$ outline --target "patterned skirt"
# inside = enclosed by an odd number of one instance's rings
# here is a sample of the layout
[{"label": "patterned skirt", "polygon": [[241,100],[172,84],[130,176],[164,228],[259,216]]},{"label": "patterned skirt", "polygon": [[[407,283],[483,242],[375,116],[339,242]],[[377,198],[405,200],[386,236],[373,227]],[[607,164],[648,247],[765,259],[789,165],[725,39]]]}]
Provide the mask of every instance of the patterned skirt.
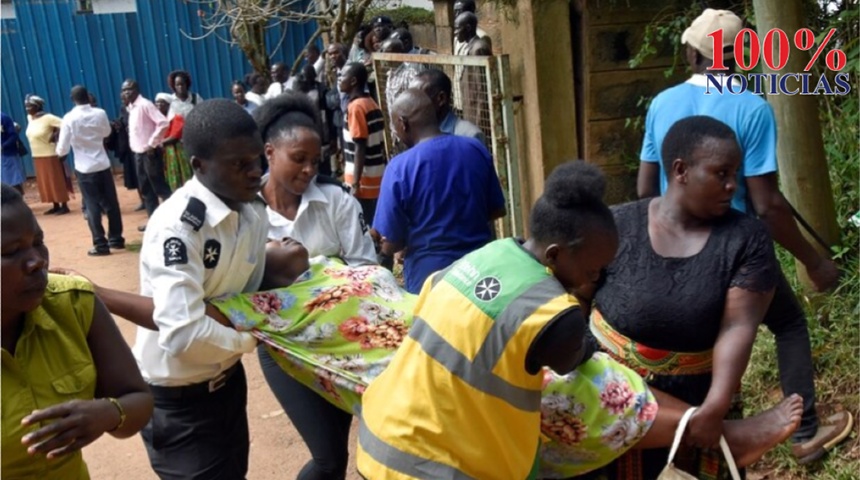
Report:
[{"label": "patterned skirt", "polygon": [[[649,386],[656,388],[692,405],[700,405],[704,400],[710,387],[712,376],[712,350],[700,352],[675,352],[657,349],[638,343],[618,332],[603,318],[596,308],[591,315],[590,332],[598,347],[609,354],[613,359],[631,368],[647,380]],[[591,478],[627,480],[647,480],[655,478],[666,465],[668,449],[631,450],[602,470],[602,474]],[[701,480],[719,480],[730,479],[728,468],[719,450],[703,450],[682,446],[673,461],[677,467],[689,472]],[[726,419],[742,419],[742,407],[740,396],[736,395]]]},{"label": "patterned skirt", "polygon": [[165,177],[169,186],[171,191],[175,191],[194,175],[193,173],[190,162],[180,142],[176,144],[164,147],[164,161]]},{"label": "patterned skirt", "polygon": [[[344,411],[355,413],[360,406],[362,393],[387,365],[412,323],[412,313],[417,297],[400,289],[390,271],[377,266],[347,267],[334,260],[319,257],[311,261],[311,269],[289,287],[258,293],[230,295],[213,300],[212,304],[229,317],[238,330],[249,331],[262,341],[283,370]],[[597,353],[570,374],[562,376],[547,370],[541,410],[541,431],[533,433],[542,437],[539,465],[541,478],[566,478],[598,469],[617,458],[641,440],[653,423],[658,407],[644,380],[632,370],[618,363],[605,353]]]}]

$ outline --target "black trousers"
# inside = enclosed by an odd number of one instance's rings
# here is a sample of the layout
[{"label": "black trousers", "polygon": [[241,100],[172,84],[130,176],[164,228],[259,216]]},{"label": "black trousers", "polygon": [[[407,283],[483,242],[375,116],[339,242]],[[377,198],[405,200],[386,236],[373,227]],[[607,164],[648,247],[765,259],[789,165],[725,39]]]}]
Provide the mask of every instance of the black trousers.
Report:
[{"label": "black trousers", "polygon": [[345,479],[348,462],[348,444],[352,415],[338,408],[313,391],[284,372],[261,344],[258,348],[258,355],[264,376],[275,396],[297,430],[310,451],[312,458],[303,468],[297,476],[297,480],[341,480]]},{"label": "black trousers", "polygon": [[164,387],[150,386],[154,399],[155,406],[152,418],[141,433],[153,469],[161,479],[232,480],[243,480],[247,474],[249,450],[249,434],[246,408],[247,404],[247,383],[243,367],[239,362],[223,386],[211,393],[208,382],[185,387]]},{"label": "black trousers", "polygon": [[[110,167],[109,168],[98,172],[90,173],[75,172],[76,174],[83,199],[84,208],[87,213],[87,221],[93,240],[93,245],[100,250],[105,250],[112,246],[119,246],[124,245],[122,218],[118,202],[116,189]],[[102,224],[102,213],[106,214],[108,219],[108,238],[105,237],[105,231]]]},{"label": "black trousers", "polygon": [[357,198],[358,201],[361,207],[365,222],[369,227],[372,227],[377,207],[378,202],[378,198],[368,199]]},{"label": "black trousers", "polygon": [[159,204],[159,198],[163,200],[167,199],[171,195],[171,191],[165,179],[163,160],[160,154],[154,152],[150,154],[135,153],[135,161],[137,172],[137,178],[141,194],[143,198],[146,209],[148,215],[151,216]]},{"label": "black trousers", "polygon": [[781,387],[785,395],[796,393],[802,396],[804,405],[801,424],[791,437],[794,442],[804,441],[814,436],[818,428],[818,418],[815,407],[814,371],[806,316],[785,276],[781,274],[777,283],[774,296],[763,322],[775,336]]}]

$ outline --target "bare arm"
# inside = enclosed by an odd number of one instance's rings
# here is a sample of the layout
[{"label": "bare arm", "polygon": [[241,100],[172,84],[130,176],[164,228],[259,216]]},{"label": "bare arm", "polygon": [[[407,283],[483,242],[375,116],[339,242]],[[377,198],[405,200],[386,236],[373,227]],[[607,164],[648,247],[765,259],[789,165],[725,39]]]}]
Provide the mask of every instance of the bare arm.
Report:
[{"label": "bare arm", "polygon": [[383,254],[391,256],[400,251],[404,250],[405,246],[401,244],[397,243],[390,242],[384,239],[382,241],[382,245],[381,249]]},{"label": "bare arm", "polygon": [[[94,441],[106,432],[118,438],[128,438],[140,431],[150,419],[153,408],[153,399],[146,384],[142,378],[131,352],[104,305],[96,297],[92,324],[87,336],[87,341],[96,369],[96,400],[74,400],[36,411],[23,419],[24,425],[33,425],[43,422],[47,425],[23,437],[22,441],[28,448],[30,455],[47,454],[48,458],[54,458],[79,450]],[[126,416],[123,422],[117,407],[107,397],[116,399]]]},{"label": "bare arm", "polygon": [[737,287],[733,287],[728,290],[720,329],[713,352],[713,369],[711,385],[706,398],[702,405],[691,419],[689,441],[692,445],[703,448],[716,448],[722,433],[722,421],[730,408],[733,395],[737,390],[748,363],[758,327],[772,299],[774,289],[761,293],[754,292]]},{"label": "bare arm", "polygon": [[367,139],[354,139],[353,141],[355,145],[354,166],[353,180],[351,185],[354,194],[358,192],[361,178],[362,179],[365,162],[367,146]]},{"label": "bare arm", "polygon": [[764,175],[746,178],[749,195],[756,213],[761,220],[766,224],[774,240],[786,249],[805,266],[810,278],[818,291],[829,290],[835,286],[839,278],[839,272],[835,264],[826,256],[818,252],[806,239],[801,233],[793,216],[790,206],[778,187],[777,175],[772,173]]},{"label": "bare arm", "polygon": [[637,180],[637,194],[640,199],[654,197],[660,196],[659,179],[659,164],[651,162],[646,162],[644,161],[640,163]]},{"label": "bare arm", "polygon": [[[96,293],[110,312],[146,329],[157,331],[158,329],[152,318],[154,309],[154,304],[152,298],[99,286],[95,286]],[[215,320],[222,325],[233,328],[232,324],[226,316],[213,306],[206,303],[206,315]]]}]

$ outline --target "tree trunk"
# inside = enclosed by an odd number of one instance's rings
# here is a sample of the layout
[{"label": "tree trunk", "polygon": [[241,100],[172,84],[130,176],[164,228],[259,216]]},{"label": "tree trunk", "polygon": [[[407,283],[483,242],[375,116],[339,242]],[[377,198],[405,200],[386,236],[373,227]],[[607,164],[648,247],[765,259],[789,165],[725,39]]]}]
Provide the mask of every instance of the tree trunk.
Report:
[{"label": "tree trunk", "polygon": [[265,25],[260,22],[246,22],[238,21],[231,27],[231,35],[233,39],[239,46],[244,53],[252,67],[256,72],[268,79],[270,69],[266,43],[265,38]]},{"label": "tree trunk", "polygon": [[[781,185],[784,195],[806,221],[831,245],[838,244],[839,232],[831,184],[824,149],[819,116],[818,97],[810,95],[778,95],[769,96],[768,100],[775,112],[778,131],[778,146],[777,151]],[[782,28],[791,40],[798,29],[805,27],[802,0],[753,0],[759,38],[763,40],[767,32],[773,28]],[[787,65],[779,72],[763,67],[765,73],[802,73],[811,54],[792,47]],[[799,276],[806,286],[812,286],[803,266],[797,262]],[[823,250],[813,238],[800,228],[812,245]],[[799,82],[793,80],[788,83],[788,89],[800,88]],[[813,87],[818,79],[812,78],[809,83]]]}]

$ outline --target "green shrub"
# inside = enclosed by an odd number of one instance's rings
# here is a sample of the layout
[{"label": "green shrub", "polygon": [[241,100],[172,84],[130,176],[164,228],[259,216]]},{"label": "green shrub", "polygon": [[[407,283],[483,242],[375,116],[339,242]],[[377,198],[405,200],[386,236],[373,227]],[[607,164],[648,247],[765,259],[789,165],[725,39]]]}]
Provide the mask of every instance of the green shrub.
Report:
[{"label": "green shrub", "polygon": [[435,23],[435,16],[433,11],[415,7],[404,6],[394,9],[375,9],[369,10],[365,17],[367,21],[378,15],[384,15],[390,17],[397,27],[401,22],[405,22],[409,25],[423,25]]}]

